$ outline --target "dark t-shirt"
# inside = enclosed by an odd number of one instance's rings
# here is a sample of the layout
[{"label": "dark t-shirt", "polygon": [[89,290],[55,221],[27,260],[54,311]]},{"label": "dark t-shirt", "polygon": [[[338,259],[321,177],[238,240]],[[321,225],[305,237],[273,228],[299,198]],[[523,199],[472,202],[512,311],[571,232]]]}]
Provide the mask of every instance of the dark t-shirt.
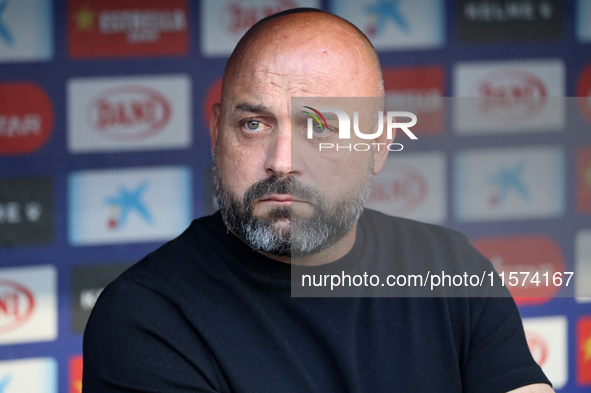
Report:
[{"label": "dark t-shirt", "polygon": [[[247,246],[228,231],[219,213],[197,220],[180,236],[149,255],[104,289],[93,311],[84,336],[83,393],[137,392],[250,392],[306,392],[371,393],[382,392],[504,392],[533,383],[550,383],[529,354],[517,308],[511,298],[456,298],[318,297],[296,298],[291,296],[290,266],[267,258]],[[359,222],[357,240],[347,258],[362,256],[377,245],[391,251],[401,263],[412,264],[414,258],[449,258],[480,263],[485,259],[468,244],[465,237],[448,229],[387,216],[366,209]],[[345,259],[334,262],[353,272],[357,268]]]}]

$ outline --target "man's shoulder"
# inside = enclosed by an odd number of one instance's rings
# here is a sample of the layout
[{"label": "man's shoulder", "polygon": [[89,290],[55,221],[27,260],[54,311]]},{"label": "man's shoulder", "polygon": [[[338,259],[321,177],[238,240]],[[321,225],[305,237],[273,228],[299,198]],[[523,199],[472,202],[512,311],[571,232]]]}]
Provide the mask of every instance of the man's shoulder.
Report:
[{"label": "man's shoulder", "polygon": [[215,235],[211,230],[212,221],[215,226],[216,215],[195,219],[186,230],[177,237],[167,242],[144,257],[125,271],[112,283],[111,287],[142,288],[161,293],[173,292],[209,274],[203,270],[210,266],[215,266],[215,263],[209,263],[209,259],[213,259],[210,252],[215,243]]}]

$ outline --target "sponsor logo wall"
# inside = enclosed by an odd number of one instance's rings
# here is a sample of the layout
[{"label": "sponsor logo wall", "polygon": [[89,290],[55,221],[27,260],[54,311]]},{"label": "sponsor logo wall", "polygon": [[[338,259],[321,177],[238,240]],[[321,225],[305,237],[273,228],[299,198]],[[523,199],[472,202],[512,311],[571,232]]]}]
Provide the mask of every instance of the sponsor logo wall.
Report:
[{"label": "sponsor logo wall", "polygon": [[57,373],[58,369],[56,360],[53,358],[28,358],[9,361],[0,361],[0,386],[3,392],[10,393],[24,392],[31,393],[58,393],[57,382]]},{"label": "sponsor logo wall", "polygon": [[[454,95],[459,98],[454,101],[454,109],[455,131],[462,134],[538,132],[561,131],[565,124],[565,102],[562,98],[565,94],[565,75],[563,62],[557,59],[472,63],[457,63],[454,69]],[[465,99],[460,97],[470,97]]]},{"label": "sponsor logo wall", "polygon": [[534,360],[541,366],[544,372],[553,385],[554,389],[558,390],[564,387],[568,379],[567,338],[567,319],[563,316],[548,316],[550,317],[528,318],[524,318],[523,323],[527,341]]},{"label": "sponsor logo wall", "polygon": [[115,264],[109,263],[104,264],[75,266],[71,269],[71,310],[72,314],[71,323],[72,332],[83,333],[87,321],[99,295],[105,287],[125,270],[133,264],[131,263],[119,263]]},{"label": "sponsor logo wall", "polygon": [[564,154],[558,147],[550,146],[539,147],[467,150],[459,152],[456,157],[455,166],[456,173],[455,182],[456,197],[455,202],[455,211],[457,219],[461,221],[479,221],[529,219],[535,219],[560,216],[564,211]]},{"label": "sponsor logo wall", "polygon": [[0,154],[25,154],[34,152],[41,148],[50,136],[53,126],[53,110],[51,102],[45,91],[37,85],[29,82],[15,83],[0,83],[0,96],[3,104],[0,110]]},{"label": "sponsor logo wall", "polygon": [[86,58],[179,55],[186,55],[188,51],[189,39],[188,4],[187,0],[172,0],[164,2],[157,0],[146,0],[139,2],[135,0],[125,0],[114,2],[106,0],[68,0],[68,43],[69,55],[74,58]]},{"label": "sponsor logo wall", "polygon": [[4,268],[0,269],[1,316],[0,321],[0,344],[15,343],[26,343],[55,340],[57,336],[57,276],[56,269],[52,264],[39,266],[16,268]]},{"label": "sponsor logo wall", "polygon": [[168,148],[189,148],[192,142],[191,123],[191,79],[185,75],[176,76],[154,76],[150,77],[71,79],[68,84],[68,148],[72,153],[103,152],[125,150],[144,150]]},{"label": "sponsor logo wall", "polygon": [[259,20],[275,13],[294,8],[303,7],[320,8],[320,0],[201,0],[201,14],[205,16],[201,20],[201,49],[204,56],[211,57],[222,56],[226,57],[230,55],[235,46],[246,31]]},{"label": "sponsor logo wall", "polygon": [[[591,386],[591,124],[591,2],[550,0],[325,0],[167,0],[0,0],[0,392],[81,392],[82,334],[90,312],[103,288],[129,266],[179,234],[196,218],[212,211],[211,150],[207,126],[213,104],[219,100],[224,65],[236,43],[248,28],[266,15],[296,7],[322,7],[350,20],[371,39],[383,65],[386,111],[409,110],[417,115],[416,141],[405,143],[403,151],[391,153],[382,172],[374,180],[368,206],[390,214],[452,227],[464,233],[500,273],[518,271],[534,274],[573,271],[569,285],[561,288],[511,288],[523,318],[530,351],[560,392],[586,392]],[[396,143],[407,137],[400,131]]]},{"label": "sponsor logo wall", "polygon": [[14,178],[0,179],[0,245],[7,246],[41,244],[53,242],[54,236],[53,180],[49,177],[24,177],[20,178]]},{"label": "sponsor logo wall", "polygon": [[76,172],[70,174],[69,185],[69,240],[72,245],[82,245],[124,243],[159,240],[164,241],[178,236],[190,223],[192,215],[190,191],[191,184],[190,171],[182,167],[155,167],[151,168],[105,170]]},{"label": "sponsor logo wall", "polygon": [[52,0],[1,0],[0,5],[0,62],[45,61],[50,59],[53,55],[53,38]]},{"label": "sponsor logo wall", "polygon": [[564,2],[560,0],[518,0],[514,1],[496,0],[483,1],[479,0],[460,0],[458,10],[458,37],[462,42],[513,41],[537,41],[558,39],[562,36],[564,28]]},{"label": "sponsor logo wall", "polygon": [[444,1],[440,0],[420,0],[410,1],[388,0],[364,0],[360,1],[331,1],[330,11],[350,21],[368,36],[377,50],[408,49],[421,49],[436,48],[443,45],[445,32],[444,25],[445,12]]}]

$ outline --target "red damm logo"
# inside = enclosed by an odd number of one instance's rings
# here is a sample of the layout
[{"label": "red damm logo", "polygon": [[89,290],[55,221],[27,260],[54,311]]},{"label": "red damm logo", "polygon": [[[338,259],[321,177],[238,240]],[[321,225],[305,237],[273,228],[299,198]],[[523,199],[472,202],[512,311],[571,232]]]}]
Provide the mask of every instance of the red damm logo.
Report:
[{"label": "red damm logo", "polygon": [[53,109],[47,94],[38,86],[32,83],[26,82],[22,83],[0,83],[0,154],[22,154],[31,153],[37,150],[47,141],[53,126]]},{"label": "red damm logo", "polygon": [[576,354],[577,360],[577,383],[581,386],[587,386],[591,385],[591,316],[586,316],[579,319],[577,326]]},{"label": "red damm logo", "polygon": [[394,215],[402,215],[409,214],[422,204],[427,195],[428,188],[427,183],[422,174],[414,168],[399,163],[388,169],[386,177],[381,181],[377,180],[372,184],[372,188],[368,204],[387,204],[388,208],[388,213]]},{"label": "red damm logo", "polygon": [[0,334],[13,331],[21,326],[29,320],[33,313],[35,308],[35,300],[33,295],[29,289],[19,283],[9,280],[0,279]]},{"label": "red damm logo", "polygon": [[442,68],[434,66],[430,67],[404,68],[387,68],[383,70],[384,84],[386,96],[385,101],[386,110],[400,110],[409,111],[417,115],[418,120],[413,130],[419,135],[436,134],[442,132],[444,120],[444,102],[443,98],[444,92],[444,76]]},{"label": "red damm logo", "polygon": [[[504,273],[504,281],[507,288],[515,299],[516,303],[522,305],[528,305],[545,303],[555,296],[561,287],[553,284],[554,273],[563,274],[565,267],[563,255],[557,243],[546,235],[530,235],[528,236],[498,237],[481,239],[473,242],[474,246],[486,257],[490,260],[499,274]],[[513,286],[510,281],[511,272],[518,282],[512,280]],[[562,275],[564,284],[569,276]],[[574,285],[572,279],[569,285]]]},{"label": "red damm logo", "polygon": [[108,139],[118,141],[134,141],[148,138],[162,131],[170,121],[171,115],[171,105],[165,96],[156,90],[146,87],[129,85],[110,88],[97,95],[90,103],[86,111],[86,116],[89,126],[98,134]]},{"label": "red damm logo", "polygon": [[588,65],[583,71],[579,79],[577,86],[577,98],[580,110],[583,115],[587,121],[591,122],[591,65]]},{"label": "red damm logo", "polygon": [[282,11],[298,7],[298,3],[294,0],[271,0],[261,1],[244,0],[240,1],[234,1],[229,3],[220,16],[219,14],[221,26],[224,26],[228,33],[234,35],[242,35],[258,21],[266,17]]},{"label": "red damm logo", "polygon": [[164,2],[157,0],[121,0],[117,1],[103,0],[68,0],[68,19],[69,53],[72,58],[106,57],[122,57],[152,55],[183,55],[188,53],[188,14],[187,0],[168,0]]},{"label": "red damm logo", "polygon": [[69,360],[69,393],[82,393],[82,383],[83,361],[83,357],[79,355],[75,356],[71,356]]},{"label": "red damm logo", "polygon": [[548,95],[545,83],[535,74],[526,70],[508,69],[501,69],[484,74],[471,88],[470,96],[481,97],[479,102],[481,115],[492,121],[507,123],[524,122],[532,118],[544,109]]},{"label": "red damm logo", "polygon": [[577,201],[578,211],[587,213],[591,211],[591,146],[583,147],[578,150],[577,171]]}]

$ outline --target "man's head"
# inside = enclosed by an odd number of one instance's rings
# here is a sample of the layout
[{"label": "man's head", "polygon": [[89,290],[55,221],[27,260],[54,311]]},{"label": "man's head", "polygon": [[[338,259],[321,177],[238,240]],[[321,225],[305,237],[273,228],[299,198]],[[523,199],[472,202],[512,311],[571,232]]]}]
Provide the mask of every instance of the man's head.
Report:
[{"label": "man's head", "polygon": [[275,15],[256,24],[240,41],[228,62],[223,81],[221,103],[214,105],[210,130],[214,155],[214,172],[216,196],[226,224],[237,235],[257,250],[279,257],[315,254],[333,246],[350,233],[363,209],[363,204],[368,195],[372,174],[379,172],[386,158],[387,150],[360,152],[353,154],[312,154],[311,144],[303,139],[292,118],[291,97],[383,97],[383,82],[378,58],[368,39],[349,22],[326,12],[307,10],[297,10]]}]

